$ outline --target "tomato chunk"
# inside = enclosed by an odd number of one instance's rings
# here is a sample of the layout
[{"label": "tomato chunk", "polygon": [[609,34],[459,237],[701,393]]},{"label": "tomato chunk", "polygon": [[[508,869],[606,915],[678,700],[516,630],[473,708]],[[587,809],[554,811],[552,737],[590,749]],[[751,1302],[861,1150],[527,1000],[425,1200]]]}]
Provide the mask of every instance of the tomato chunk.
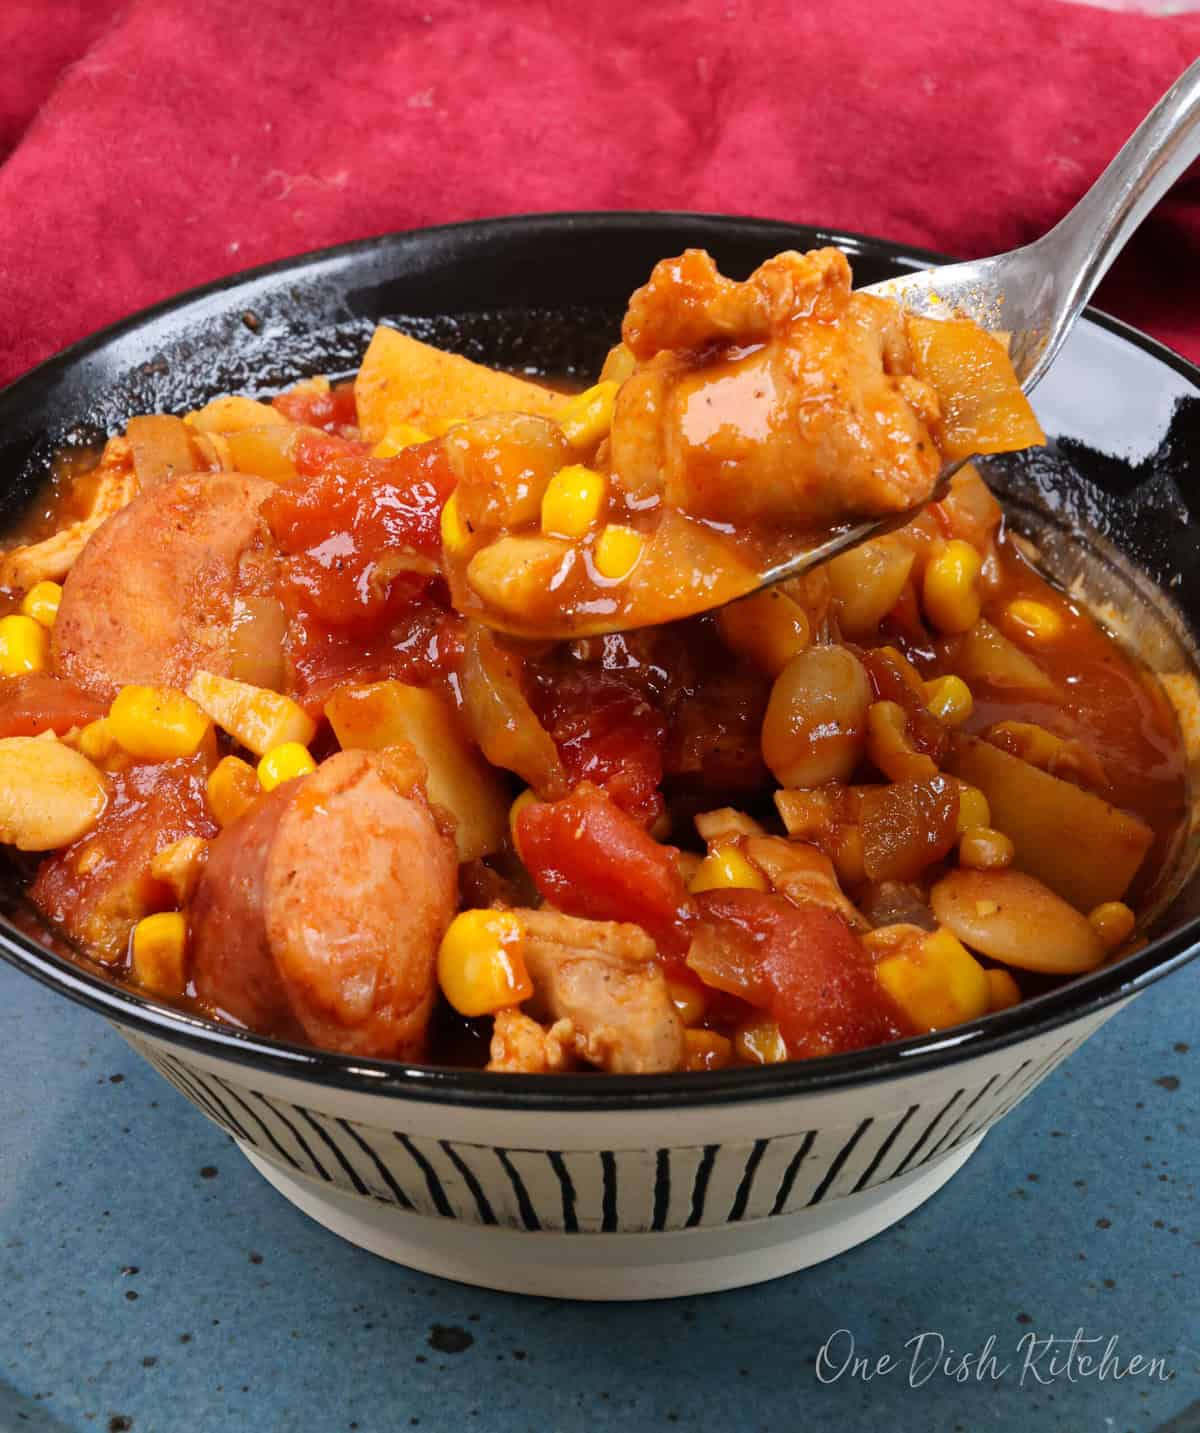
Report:
[{"label": "tomato chunk", "polygon": [[634,685],[614,676],[588,669],[556,676],[538,706],[539,717],[554,741],[571,785],[587,781],[605,789],[614,802],[646,826],[652,825],[664,806],[658,789],[662,781],[666,724],[660,712]]},{"label": "tomato chunk", "polygon": [[281,551],[287,557],[286,578],[294,591],[295,605],[324,622],[342,625],[374,624],[412,600],[437,576],[441,545],[439,525],[440,511],[455,482],[440,442],[409,448],[390,459],[371,458],[357,445],[330,435],[305,430],[296,439],[294,457],[298,478],[283,484],[263,503],[262,512]]},{"label": "tomato chunk", "polygon": [[94,830],[63,850],[55,852],[43,861],[29,894],[34,905],[88,954],[109,965],[124,962],[132,929],[138,918],[155,911],[171,908],[174,899],[170,890],[153,878],[148,867],[155,852],[187,836],[212,837],[218,830],[207,803],[205,783],[208,772],[207,759],[201,754],[179,760],[134,765],[113,777],[110,801]]},{"label": "tomato chunk", "polygon": [[578,917],[632,922],[644,928],[665,955],[679,955],[686,951],[695,914],[678,868],[675,850],[657,842],[599,788],[585,783],[560,801],[526,805],[518,817],[516,834],[519,853],[541,895],[559,910]]},{"label": "tomato chunk", "polygon": [[86,694],[68,682],[45,673],[32,673],[0,680],[0,737],[33,736],[49,730],[61,735],[75,727],[81,727],[105,715],[106,705]]},{"label": "tomato chunk", "polygon": [[393,678],[410,684],[447,690],[447,676],[461,665],[463,646],[463,620],[439,601],[437,588],[403,609],[395,623],[387,622],[371,632],[323,622],[302,613],[292,613],[285,644],[290,672],[290,694],[315,717],[319,717],[328,696],[339,687]]},{"label": "tomato chunk", "polygon": [[697,898],[702,920],[688,955],[688,965],[707,983],[769,1012],[778,1024],[792,1058],[808,1058],[860,1049],[912,1033],[897,1007],[877,981],[870,957],[840,914],[818,905],[795,906],[780,896],[745,890],[707,892]]},{"label": "tomato chunk", "polygon": [[333,385],[324,390],[313,383],[302,383],[272,399],[272,406],[292,422],[331,431],[358,423],[353,383],[348,382]]}]

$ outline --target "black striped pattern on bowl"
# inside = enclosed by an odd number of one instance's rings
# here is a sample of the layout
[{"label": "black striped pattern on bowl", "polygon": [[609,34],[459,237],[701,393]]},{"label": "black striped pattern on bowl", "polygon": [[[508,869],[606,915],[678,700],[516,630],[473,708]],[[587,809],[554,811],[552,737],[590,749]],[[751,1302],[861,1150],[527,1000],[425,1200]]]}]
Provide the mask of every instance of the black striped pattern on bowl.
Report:
[{"label": "black striped pattern on bowl", "polygon": [[121,1032],[170,1083],[235,1140],[283,1170],[349,1193],[431,1217],[529,1231],[596,1233],[666,1232],[772,1218],[880,1186],[951,1154],[1001,1119],[1087,1037],[1085,1029],[975,1086],[963,1083],[940,1093],[937,1101],[868,1115],[854,1125],[809,1129],[749,1141],[606,1149],[529,1148],[429,1137],[399,1128],[384,1129],[291,1103],[190,1063],[125,1031]]}]

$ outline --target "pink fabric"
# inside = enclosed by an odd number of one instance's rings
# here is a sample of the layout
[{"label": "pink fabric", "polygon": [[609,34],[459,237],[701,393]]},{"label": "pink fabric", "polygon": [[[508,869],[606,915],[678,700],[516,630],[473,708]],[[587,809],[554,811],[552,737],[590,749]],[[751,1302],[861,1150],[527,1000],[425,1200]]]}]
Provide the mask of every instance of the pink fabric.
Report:
[{"label": "pink fabric", "polygon": [[[1158,95],[1200,50],[1200,15],[1154,18],[1036,0],[933,0],[887,7],[870,0],[808,6],[774,0],[614,0],[583,6],[555,0],[326,0],[319,4],[217,0],[5,0],[0,18],[0,383],[93,329],[179,290],[257,263],[372,233],[476,216],[548,209],[671,208],[740,212],[849,228],[966,256],[1007,248],[1043,232],[1083,192]],[[1200,360],[1200,180],[1193,171],[1148,224],[1100,301]]]}]

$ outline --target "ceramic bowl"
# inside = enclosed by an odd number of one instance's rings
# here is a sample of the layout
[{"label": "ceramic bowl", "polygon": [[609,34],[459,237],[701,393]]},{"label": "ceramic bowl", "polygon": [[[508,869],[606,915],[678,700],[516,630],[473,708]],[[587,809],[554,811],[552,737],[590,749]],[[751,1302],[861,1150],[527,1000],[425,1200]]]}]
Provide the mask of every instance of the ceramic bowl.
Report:
[{"label": "ceramic bowl", "polygon": [[[23,931],[16,878],[8,878],[0,955],[104,1016],[294,1204],[341,1235],[390,1259],[470,1283],[557,1297],[629,1299],[698,1293],[772,1278],[837,1254],[897,1221],[948,1180],[992,1127],[1125,1002],[1198,951],[1200,898],[1190,837],[1162,881],[1144,950],[1012,1009],[944,1032],[842,1056],[753,1070],[643,1077],[523,1077],[344,1058],[216,1026],[118,989],[85,961]],[[113,431],[138,412],[186,410],[223,391],[268,392],[308,374],[351,372],[379,318],[471,356],[534,371],[594,373],[617,332],[624,301],[657,259],[691,245],[708,247],[726,271],[740,275],[780,248],[839,244],[863,284],[936,261],[936,257],[858,236],[746,219],[660,214],[575,214],[486,221],[369,240],[240,275],[159,306],[72,348],[0,393],[0,500],[10,516],[33,494],[56,447]],[[1038,543],[1049,573],[1105,614],[1155,671],[1188,674],[1196,668],[1192,624],[1200,619],[1197,525],[1186,495],[1200,489],[1200,371],[1120,323],[1091,312],[1036,395],[1051,449],[987,467],[1012,523]]]}]

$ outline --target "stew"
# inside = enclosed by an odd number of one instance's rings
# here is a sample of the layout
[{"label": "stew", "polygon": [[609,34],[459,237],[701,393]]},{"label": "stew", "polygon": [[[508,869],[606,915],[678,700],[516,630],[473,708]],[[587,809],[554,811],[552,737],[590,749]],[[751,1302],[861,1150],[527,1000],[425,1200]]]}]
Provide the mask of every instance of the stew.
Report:
[{"label": "stew", "polygon": [[575,393],[477,365],[380,326],[352,383],[307,379],[271,401],[225,395],[184,416],[138,416],[97,453],[63,455],[44,503],[0,555],[0,837],[29,871],[28,901],[81,958],[154,998],[262,1033],[350,1054],[537,1072],[588,1069],[633,1073],[771,1063],[851,1050],[981,1017],[1126,952],[1186,813],[1185,753],[1166,692],[1080,605],[1037,574],[973,466],[916,519],[792,582],[749,596],[755,571],[780,552],[862,518],[900,513],[925,499],[944,461],[1044,441],[999,340],[964,319],[932,324],[853,288],[842,254],[781,254],[738,283],[695,250],[662,262],[631,300],[621,336],[593,387]]}]

